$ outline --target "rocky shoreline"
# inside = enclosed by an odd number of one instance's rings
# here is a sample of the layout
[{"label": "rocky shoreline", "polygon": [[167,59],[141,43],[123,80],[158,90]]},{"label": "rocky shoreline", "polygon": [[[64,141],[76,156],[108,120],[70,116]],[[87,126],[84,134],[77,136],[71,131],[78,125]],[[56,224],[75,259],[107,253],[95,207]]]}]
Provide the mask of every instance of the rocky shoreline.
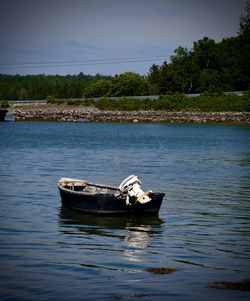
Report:
[{"label": "rocky shoreline", "polygon": [[69,122],[96,122],[100,121],[105,122],[159,122],[182,123],[241,123],[250,124],[250,112],[221,112],[177,111],[113,111],[99,110],[93,107],[61,105],[45,104],[35,104],[31,105],[13,105],[11,108],[12,113],[16,121],[46,121]]}]

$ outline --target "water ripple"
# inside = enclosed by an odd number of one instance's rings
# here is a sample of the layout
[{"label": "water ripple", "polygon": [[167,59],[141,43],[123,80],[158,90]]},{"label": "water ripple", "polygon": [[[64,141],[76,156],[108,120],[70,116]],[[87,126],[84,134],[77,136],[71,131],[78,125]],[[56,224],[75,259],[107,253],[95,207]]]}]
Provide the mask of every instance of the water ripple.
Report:
[{"label": "water ripple", "polygon": [[[249,127],[242,126],[200,125],[132,124],[86,123],[9,123],[0,128],[1,145],[0,178],[1,191],[0,198],[0,261],[1,265],[0,284],[1,300],[83,300],[110,300],[114,299],[131,300],[197,300],[249,300],[249,293],[216,291],[208,289],[208,283],[219,281],[238,281],[249,277],[250,239],[249,235],[250,227],[250,181],[250,142]],[[98,217],[66,211],[61,208],[56,182],[62,176],[81,178],[118,185],[120,180],[133,172],[142,178],[144,187],[166,192],[159,218]],[[176,273],[165,275],[155,275],[147,272],[148,269],[162,267],[177,269]]]}]

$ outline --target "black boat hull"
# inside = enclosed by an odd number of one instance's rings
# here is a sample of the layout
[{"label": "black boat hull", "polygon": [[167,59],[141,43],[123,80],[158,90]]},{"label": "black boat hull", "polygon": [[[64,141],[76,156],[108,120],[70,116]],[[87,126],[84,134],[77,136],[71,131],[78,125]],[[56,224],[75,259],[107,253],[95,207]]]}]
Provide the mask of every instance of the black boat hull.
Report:
[{"label": "black boat hull", "polygon": [[138,202],[132,205],[126,205],[126,195],[121,195],[117,196],[116,194],[92,193],[87,193],[79,191],[74,191],[58,185],[61,198],[62,204],[65,208],[73,210],[80,211],[86,213],[99,214],[116,215],[121,214],[144,215],[157,215],[161,206],[164,195],[164,193],[150,193],[149,196],[152,199],[149,202],[142,204]]},{"label": "black boat hull", "polygon": [[5,116],[8,111],[9,110],[4,109],[0,109],[0,121],[5,121]]}]

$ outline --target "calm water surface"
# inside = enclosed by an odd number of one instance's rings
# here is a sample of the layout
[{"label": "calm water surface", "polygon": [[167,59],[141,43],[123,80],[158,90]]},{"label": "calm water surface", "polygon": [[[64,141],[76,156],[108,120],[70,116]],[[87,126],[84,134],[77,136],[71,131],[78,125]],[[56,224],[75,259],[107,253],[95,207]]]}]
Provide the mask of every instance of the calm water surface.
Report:
[{"label": "calm water surface", "polygon": [[[216,281],[238,281],[250,277],[250,126],[221,125],[116,124],[108,123],[19,123],[7,122],[0,124],[0,293],[1,300],[211,300],[249,300],[250,292],[217,290],[209,288],[209,283]],[[62,210],[56,184],[61,176],[80,178],[117,185],[129,174],[139,175],[145,188],[166,192],[159,218],[121,218],[86,216]],[[169,267],[178,270],[174,273],[165,275],[151,274],[147,268]]]}]

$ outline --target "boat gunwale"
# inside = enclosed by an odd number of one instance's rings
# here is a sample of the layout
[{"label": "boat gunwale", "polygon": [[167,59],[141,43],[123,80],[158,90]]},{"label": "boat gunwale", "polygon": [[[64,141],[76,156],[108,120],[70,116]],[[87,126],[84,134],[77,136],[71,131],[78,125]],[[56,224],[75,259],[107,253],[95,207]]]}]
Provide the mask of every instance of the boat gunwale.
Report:
[{"label": "boat gunwale", "polygon": [[[74,194],[85,195],[92,195],[90,196],[99,195],[114,195],[115,197],[115,191],[120,192],[119,188],[116,189],[115,187],[113,188],[107,187],[103,185],[102,187],[105,189],[106,188],[111,190],[112,188],[114,191],[114,193],[110,193],[106,192],[105,193],[99,192],[94,192],[82,191],[78,191],[70,189],[65,187],[59,183],[58,184],[58,188],[63,190],[68,193]],[[95,185],[90,185],[93,186],[99,187],[101,186]],[[122,193],[120,193],[117,197],[122,195]]]},{"label": "boat gunwale", "polygon": [[[111,187],[100,184],[100,186],[97,184],[98,185],[93,184],[90,186],[102,187],[105,189],[106,188],[112,190],[112,189],[115,191],[120,192],[117,196],[115,193],[111,193],[105,192],[107,193],[98,192],[94,192],[80,191],[72,190],[68,188],[66,188],[59,183],[58,184],[58,188],[63,190],[68,193],[74,194],[85,195],[92,195],[90,196],[99,195],[113,195],[116,197],[117,197],[121,196],[126,197],[127,194],[120,191],[118,187],[116,189],[115,187],[111,188]],[[163,198],[165,195],[165,193],[163,192],[155,192],[151,191],[150,194],[156,195],[159,194],[163,194]]]}]

